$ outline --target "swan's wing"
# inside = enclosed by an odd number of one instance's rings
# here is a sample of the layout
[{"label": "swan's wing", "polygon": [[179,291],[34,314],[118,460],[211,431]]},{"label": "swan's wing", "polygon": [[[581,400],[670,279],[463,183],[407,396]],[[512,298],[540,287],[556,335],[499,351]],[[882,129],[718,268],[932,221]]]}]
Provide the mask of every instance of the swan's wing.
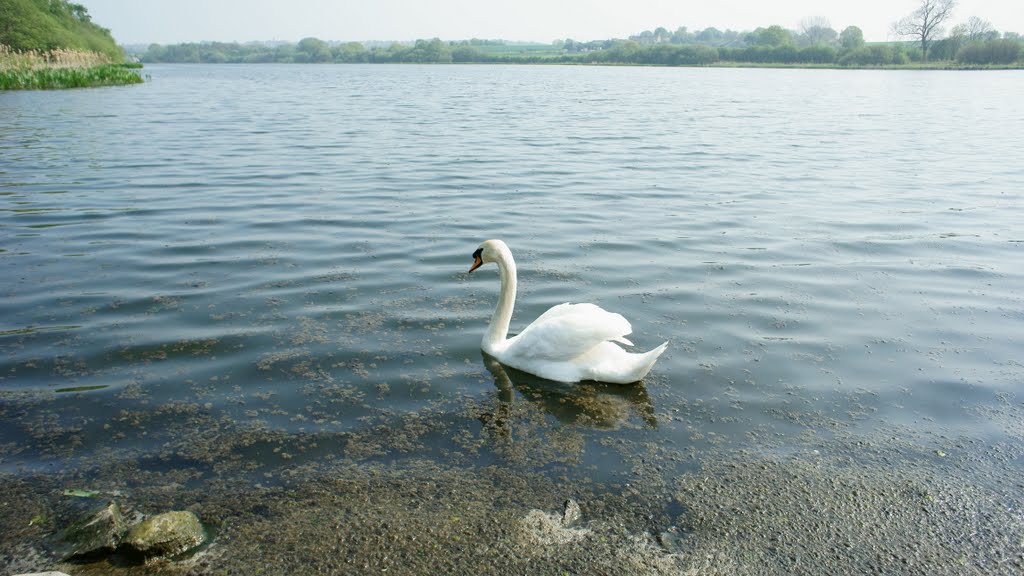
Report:
[{"label": "swan's wing", "polygon": [[551,307],[535,320],[533,324],[543,322],[544,320],[559,316],[563,314],[572,313],[573,309],[580,306],[597,306],[590,304],[578,304],[565,303]]},{"label": "swan's wing", "polygon": [[537,324],[559,316],[577,314],[581,315],[588,314],[595,318],[605,315],[603,322],[611,331],[622,331],[618,336],[612,336],[606,339],[614,340],[629,346],[633,346],[632,342],[623,336],[631,333],[631,325],[619,314],[609,312],[592,303],[582,303],[578,304],[564,303],[551,308],[535,320],[533,324]]},{"label": "swan's wing", "polygon": [[605,341],[614,340],[629,344],[625,336],[631,333],[630,323],[620,314],[609,312],[593,304],[562,304],[551,308],[510,341],[510,352],[524,359],[542,359],[556,361],[570,360],[583,354]]}]

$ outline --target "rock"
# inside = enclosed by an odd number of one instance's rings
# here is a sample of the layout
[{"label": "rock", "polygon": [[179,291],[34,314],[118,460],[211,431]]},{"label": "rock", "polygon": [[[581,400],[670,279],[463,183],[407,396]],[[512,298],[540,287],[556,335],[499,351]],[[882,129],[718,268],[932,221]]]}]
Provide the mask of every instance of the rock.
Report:
[{"label": "rock", "polygon": [[562,526],[568,528],[580,520],[582,515],[580,507],[577,502],[571,499],[567,499],[564,504],[562,519]]},{"label": "rock", "polygon": [[54,571],[48,571],[46,572],[42,572],[19,574],[13,576],[70,576],[62,572]]},{"label": "rock", "polygon": [[104,507],[81,518],[68,527],[61,535],[61,539],[70,545],[70,550],[65,554],[65,559],[78,559],[108,554],[115,551],[126,531],[126,524],[117,502],[108,502]]},{"label": "rock", "polygon": [[129,553],[140,555],[146,558],[175,556],[203,543],[206,537],[205,531],[197,516],[189,511],[174,511],[153,516],[130,528],[122,543],[122,549]]},{"label": "rock", "polygon": [[563,518],[553,514],[548,514],[540,510],[533,509],[520,521],[520,533],[524,543],[529,545],[554,546],[559,546],[578,542],[592,535],[592,531],[586,528],[568,528],[563,523]]}]

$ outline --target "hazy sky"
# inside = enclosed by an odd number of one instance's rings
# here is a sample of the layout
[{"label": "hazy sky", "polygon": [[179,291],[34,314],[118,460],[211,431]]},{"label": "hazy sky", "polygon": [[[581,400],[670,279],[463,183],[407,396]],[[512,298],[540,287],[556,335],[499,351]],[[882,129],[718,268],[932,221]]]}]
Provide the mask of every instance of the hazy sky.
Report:
[{"label": "hazy sky", "polygon": [[[813,16],[825,17],[837,31],[851,24],[860,27],[869,41],[887,40],[892,22],[914,10],[920,0],[462,0],[77,0],[87,7],[95,22],[109,29],[121,44],[168,43],[203,41],[298,40],[309,35],[325,40],[409,40],[438,37],[444,40],[483,38],[548,42],[568,38],[584,41],[624,37],[661,26],[671,31],[682,25],[692,30],[713,27],[743,31],[774,24],[797,30],[802,19]],[[996,29],[1024,33],[1024,0],[960,0],[952,22],[959,23],[974,15],[991,21]]]}]

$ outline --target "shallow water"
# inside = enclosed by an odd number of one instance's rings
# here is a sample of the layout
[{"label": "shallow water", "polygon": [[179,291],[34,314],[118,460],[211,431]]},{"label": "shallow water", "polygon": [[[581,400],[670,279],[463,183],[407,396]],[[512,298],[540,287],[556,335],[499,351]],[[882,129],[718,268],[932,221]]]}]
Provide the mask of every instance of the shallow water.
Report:
[{"label": "shallow water", "polygon": [[[727,452],[766,456],[825,452],[882,444],[892,467],[925,460],[960,470],[980,484],[1024,469],[1021,415],[1024,220],[1023,75],[1018,72],[933,72],[486,66],[148,66],[152,80],[138,87],[0,94],[0,238],[0,470],[17,475],[75,470],[87,477],[110,461],[132,461],[145,470],[196,469],[195,482],[212,475],[274,483],[298,465],[336,460],[387,461],[424,457],[459,468],[497,463],[515,470],[613,486],[638,474],[635,446],[648,447],[666,476],[697,468]],[[493,267],[466,277],[476,245],[490,237],[504,238],[516,255],[521,279],[513,331],[560,301],[595,302],[630,319],[638,348],[672,342],[642,386],[559,385],[494,366],[478,349],[499,288]]]}]

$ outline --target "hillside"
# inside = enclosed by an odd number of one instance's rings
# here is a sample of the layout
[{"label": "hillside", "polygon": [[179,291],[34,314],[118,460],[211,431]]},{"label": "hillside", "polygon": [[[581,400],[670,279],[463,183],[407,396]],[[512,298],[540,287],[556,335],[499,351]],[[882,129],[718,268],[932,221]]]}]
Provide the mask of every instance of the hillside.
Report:
[{"label": "hillside", "polygon": [[46,51],[59,48],[99,52],[117,60],[123,59],[123,53],[108,30],[92,22],[91,17],[84,6],[63,0],[0,0],[0,43],[18,51]]}]

